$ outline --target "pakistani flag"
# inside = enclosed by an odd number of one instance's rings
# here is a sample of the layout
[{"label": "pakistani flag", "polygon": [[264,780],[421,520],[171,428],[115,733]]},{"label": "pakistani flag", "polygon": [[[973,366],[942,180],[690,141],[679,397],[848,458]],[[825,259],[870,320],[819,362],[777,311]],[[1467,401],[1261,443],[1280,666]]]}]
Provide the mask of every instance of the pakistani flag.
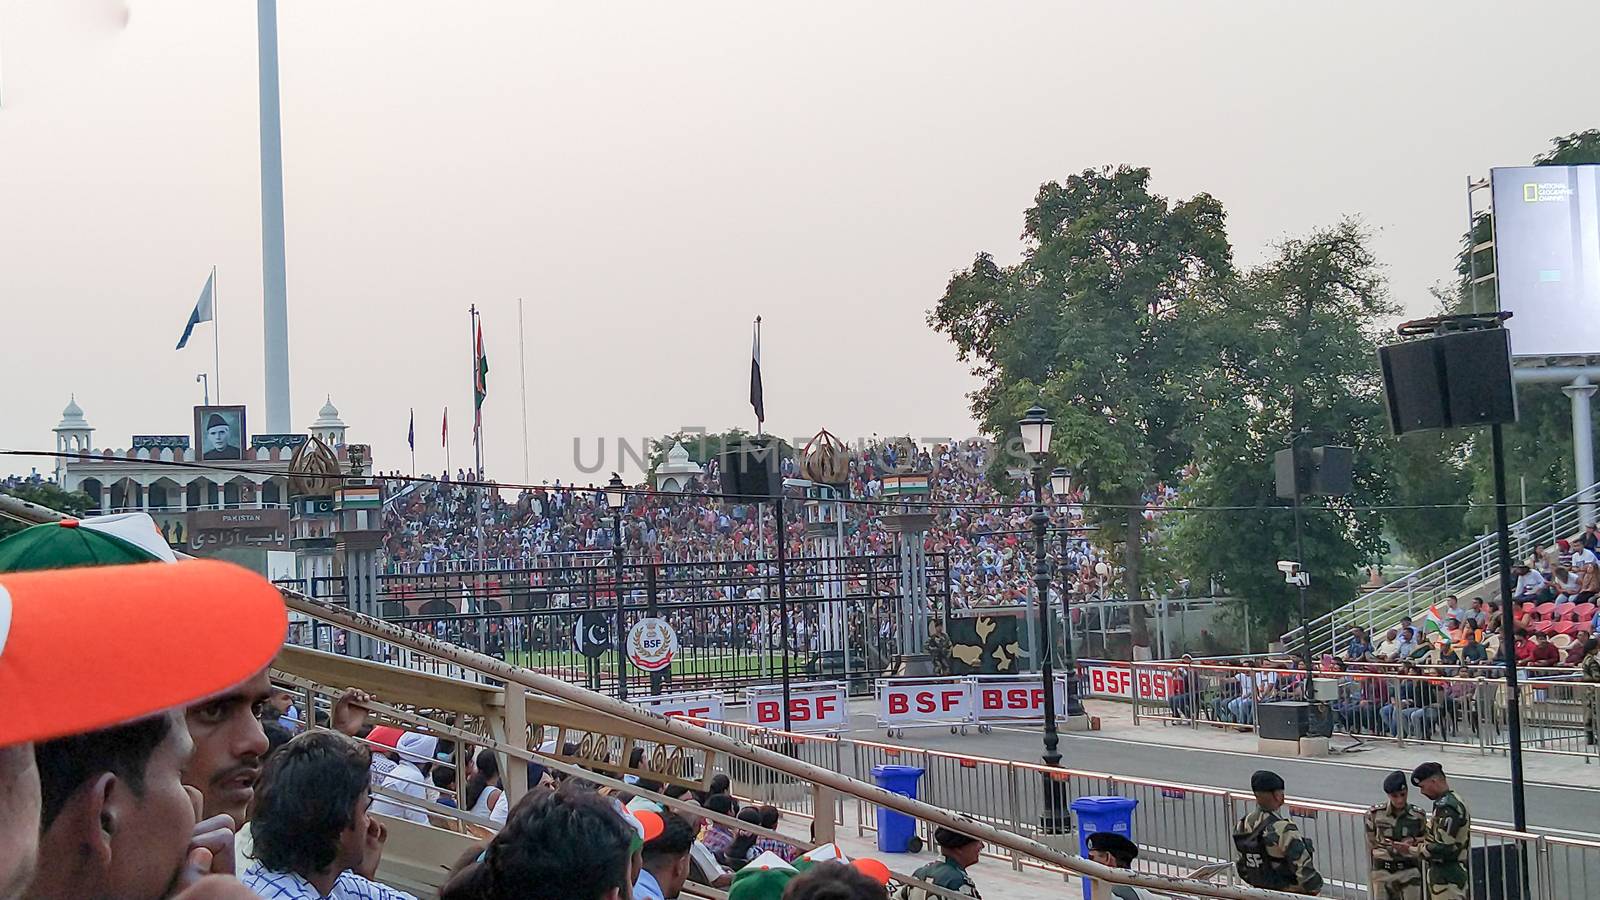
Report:
[{"label": "pakistani flag", "polygon": [[150,515],[140,512],[60,521],[32,526],[0,542],[0,572],[14,572],[101,565],[114,565],[156,561],[177,562],[176,557]]},{"label": "pakistani flag", "polygon": [[750,402],[759,423],[764,421],[764,402],[761,369],[760,329],[761,319],[758,315],[754,325],[750,385]]},{"label": "pakistani flag", "polygon": [[735,875],[727,895],[730,900],[781,900],[784,890],[797,873],[797,869],[771,851],[765,851],[749,863]]},{"label": "pakistani flag", "polygon": [[475,368],[475,384],[474,388],[476,424],[481,428],[481,409],[486,393],[486,378],[489,368],[484,346],[481,323],[481,318],[477,327],[474,350]]},{"label": "pakistani flag", "polygon": [[184,331],[175,349],[183,350],[195,326],[201,322],[214,322],[214,286],[215,270],[207,280],[188,320]]}]

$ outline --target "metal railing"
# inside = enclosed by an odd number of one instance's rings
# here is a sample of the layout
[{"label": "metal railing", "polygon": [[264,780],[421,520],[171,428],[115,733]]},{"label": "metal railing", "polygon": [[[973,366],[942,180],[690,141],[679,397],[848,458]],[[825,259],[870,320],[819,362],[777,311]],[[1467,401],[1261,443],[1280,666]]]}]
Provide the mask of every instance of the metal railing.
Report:
[{"label": "metal railing", "polygon": [[[1052,769],[1038,764],[848,738],[810,738],[837,755],[857,778],[870,777],[873,766],[886,764],[918,766],[926,771],[919,785],[919,798],[993,826],[1037,839],[1053,837],[1044,827],[1044,781],[1054,780],[1066,805],[1081,797],[1119,796],[1139,801],[1132,818],[1132,837],[1141,846],[1136,868],[1153,873],[1178,876],[1207,865],[1232,862],[1237,856],[1231,838],[1236,822],[1254,807],[1254,797],[1246,792],[1067,768]],[[1600,896],[1600,841],[1516,831],[1501,823],[1476,822],[1473,829],[1469,874],[1476,887],[1470,896],[1555,900]],[[1321,897],[1380,898],[1371,888],[1371,869],[1363,819],[1367,806],[1291,798],[1284,812],[1313,843],[1316,866],[1326,882]],[[747,740],[770,739],[778,733],[734,723],[714,723]],[[858,835],[876,831],[876,817],[870,805],[856,804],[855,824]],[[1015,867],[1053,867],[1012,855],[990,852],[992,858],[1009,858]],[[1212,878],[1227,885],[1242,885],[1231,865]],[[931,840],[931,828],[922,824],[924,840]]]},{"label": "metal railing", "polygon": [[[1404,616],[1416,616],[1450,594],[1465,595],[1498,581],[1498,539],[1491,533],[1374,591],[1357,596],[1354,600],[1307,623],[1313,653],[1332,652],[1342,628],[1359,625],[1372,634],[1397,625]],[[1575,493],[1510,525],[1512,561],[1527,559],[1535,543],[1550,544],[1578,533],[1583,527],[1580,500],[1594,497],[1600,483]],[[1284,633],[1284,645],[1294,651],[1304,642],[1300,627]]]}]

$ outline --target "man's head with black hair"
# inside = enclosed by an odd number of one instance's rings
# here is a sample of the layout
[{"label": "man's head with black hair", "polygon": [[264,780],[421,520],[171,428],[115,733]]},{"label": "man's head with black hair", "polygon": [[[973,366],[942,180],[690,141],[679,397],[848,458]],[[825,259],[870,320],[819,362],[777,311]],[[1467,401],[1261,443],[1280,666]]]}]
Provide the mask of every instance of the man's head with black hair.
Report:
[{"label": "man's head with black hair", "polygon": [[440,900],[627,900],[631,895],[629,869],[636,832],[613,802],[592,791],[566,785],[559,790],[529,792],[512,810],[506,824],[486,848],[481,859],[458,872],[440,892]]},{"label": "man's head with black hair", "polygon": [[40,859],[49,861],[40,870],[27,896],[41,898],[111,897],[156,900],[175,890],[186,869],[186,859],[195,822],[195,804],[181,781],[181,772],[194,748],[179,711],[174,710],[125,725],[39,743],[34,747],[40,780],[41,818]]},{"label": "man's head with black hair", "polygon": [[762,827],[769,829],[775,829],[778,825],[781,819],[781,814],[777,807],[770,805],[764,805],[758,808],[760,815],[760,823]]},{"label": "man's head with black hair", "polygon": [[934,831],[934,839],[942,854],[962,867],[967,868],[975,864],[981,856],[984,845],[981,840],[968,834],[941,826]]},{"label": "man's head with black hair", "polygon": [[669,812],[662,812],[663,827],[662,833],[644,844],[642,854],[644,868],[656,881],[665,897],[670,899],[679,896],[690,871],[690,852],[695,840],[695,830],[682,816]]},{"label": "man's head with black hair", "polygon": [[783,892],[782,900],[886,900],[888,888],[851,866],[835,862],[822,862],[814,865],[790,881]]},{"label": "man's head with black hair", "polygon": [[309,880],[332,870],[341,871],[361,864],[368,827],[367,809],[370,804],[370,752],[357,741],[335,732],[313,732],[296,737],[271,756],[263,774],[252,811],[253,856],[271,871],[291,872]]}]

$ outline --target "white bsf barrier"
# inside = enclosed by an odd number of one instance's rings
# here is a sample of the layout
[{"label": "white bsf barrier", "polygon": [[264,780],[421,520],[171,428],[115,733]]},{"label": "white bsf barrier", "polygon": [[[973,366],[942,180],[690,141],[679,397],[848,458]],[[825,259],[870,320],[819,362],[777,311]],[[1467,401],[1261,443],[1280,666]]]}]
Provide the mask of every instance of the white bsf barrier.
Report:
[{"label": "white bsf barrier", "polygon": [[[886,678],[875,681],[876,724],[892,737],[903,735],[907,728],[926,727],[947,727],[953,733],[966,734],[969,726],[975,725],[980,733],[988,733],[996,723],[1017,724],[1040,722],[1045,719],[1045,693],[1042,675],[943,676],[928,678]],[[1064,718],[1066,714],[1066,678],[1058,675],[1055,680],[1054,704],[1056,716]]]},{"label": "white bsf barrier", "polygon": [[634,704],[641,708],[664,716],[697,720],[713,719],[720,720],[725,718],[726,707],[722,693],[717,691],[698,691],[668,694],[637,699]]},{"label": "white bsf barrier", "polygon": [[[783,705],[783,689],[781,685],[754,686],[744,689],[747,724],[762,728],[802,733],[838,734],[849,729],[850,718],[846,686],[842,681],[791,683],[789,693],[789,728],[784,728]],[[715,719],[719,717],[708,716],[703,718]]]}]

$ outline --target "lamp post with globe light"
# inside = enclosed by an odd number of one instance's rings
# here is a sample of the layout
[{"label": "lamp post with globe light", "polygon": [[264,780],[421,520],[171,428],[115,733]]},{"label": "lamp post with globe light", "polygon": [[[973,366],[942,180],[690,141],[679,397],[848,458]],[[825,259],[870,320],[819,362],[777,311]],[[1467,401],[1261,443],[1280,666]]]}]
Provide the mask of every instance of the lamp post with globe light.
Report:
[{"label": "lamp post with globe light", "polygon": [[[1047,767],[1059,768],[1061,761],[1056,715],[1052,633],[1048,594],[1050,577],[1046,549],[1046,530],[1050,520],[1043,506],[1044,461],[1050,450],[1054,422],[1043,407],[1034,405],[1018,423],[1024,451],[1032,458],[1032,485],[1034,496],[1034,510],[1029,520],[1033,527],[1035,556],[1034,565],[1039,642],[1033,653],[1039,661],[1043,692],[1044,746],[1043,762]],[[1051,773],[1044,773],[1044,811],[1041,822],[1042,831],[1052,834],[1063,833],[1069,826],[1062,808],[1062,783]]]},{"label": "lamp post with globe light", "polygon": [[627,488],[615,471],[605,489],[606,503],[612,514],[614,583],[616,601],[613,642],[617,661],[618,697],[622,700],[627,700],[626,657],[626,634],[624,627],[623,562],[621,515],[627,496]]},{"label": "lamp post with globe light", "polygon": [[[1085,714],[1080,700],[1077,681],[1075,649],[1070,614],[1070,604],[1065,571],[1065,567],[1070,531],[1065,525],[1063,511],[1063,524],[1060,528],[1061,546],[1060,560],[1061,564],[1060,590],[1062,595],[1065,654],[1065,710],[1069,720]],[[1051,471],[1050,480],[1053,495],[1058,505],[1064,509],[1072,484],[1072,475],[1068,469],[1058,466]]]}]

